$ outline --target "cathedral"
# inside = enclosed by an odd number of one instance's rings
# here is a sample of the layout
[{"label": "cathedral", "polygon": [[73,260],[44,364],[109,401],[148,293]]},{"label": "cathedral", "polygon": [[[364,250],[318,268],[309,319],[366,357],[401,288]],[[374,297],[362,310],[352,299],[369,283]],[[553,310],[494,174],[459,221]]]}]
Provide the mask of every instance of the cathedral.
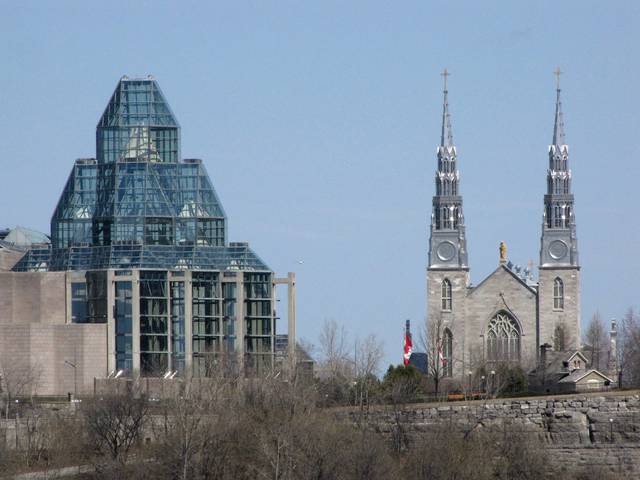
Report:
[{"label": "cathedral", "polygon": [[520,365],[526,369],[534,367],[547,349],[558,352],[580,349],[580,272],[574,211],[574,198],[571,192],[571,171],[568,164],[568,147],[565,140],[560,85],[557,86],[553,138],[548,150],[547,186],[542,217],[538,280],[534,282],[531,267],[522,270],[507,259],[505,243],[501,243],[498,267],[477,285],[471,285],[463,209],[463,198],[459,186],[460,178],[448,104],[447,74],[445,69],[444,95],[441,137],[437,152],[437,167],[432,209],[427,274],[427,313],[428,335],[437,341],[443,376],[458,378],[484,367],[488,370],[504,365]]}]

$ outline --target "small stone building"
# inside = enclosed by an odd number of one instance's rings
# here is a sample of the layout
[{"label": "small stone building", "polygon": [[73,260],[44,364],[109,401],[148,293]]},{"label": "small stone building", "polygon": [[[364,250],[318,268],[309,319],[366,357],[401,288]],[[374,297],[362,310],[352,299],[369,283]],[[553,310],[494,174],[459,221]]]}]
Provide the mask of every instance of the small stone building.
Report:
[{"label": "small stone building", "polygon": [[539,359],[537,367],[530,371],[528,376],[529,390],[538,393],[567,393],[589,391],[598,391],[607,390],[616,386],[615,381],[596,369],[591,368],[588,356],[580,351],[569,351],[559,352],[550,350],[550,345],[545,344],[540,347]]}]

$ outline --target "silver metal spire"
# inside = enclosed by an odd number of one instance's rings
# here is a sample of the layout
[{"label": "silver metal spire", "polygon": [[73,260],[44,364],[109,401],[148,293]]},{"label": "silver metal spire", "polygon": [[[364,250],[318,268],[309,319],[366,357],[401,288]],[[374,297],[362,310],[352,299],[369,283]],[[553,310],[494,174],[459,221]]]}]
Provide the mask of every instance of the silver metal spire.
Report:
[{"label": "silver metal spire", "polygon": [[560,76],[563,72],[558,67],[554,72],[557,78],[557,92],[556,105],[554,126],[553,141],[553,145],[560,146],[565,144],[564,119],[563,121],[562,106],[560,96],[561,91],[560,86]]},{"label": "silver metal spire", "polygon": [[450,74],[446,68],[441,74],[443,76],[444,82],[443,95],[444,93],[443,106],[442,128],[441,137],[441,146],[445,147],[449,147],[453,146],[453,142],[452,131],[449,112],[448,101],[447,78]]},{"label": "silver metal spire", "polygon": [[449,72],[445,69],[441,74],[444,80],[444,94],[441,139],[440,144],[437,148],[437,169],[435,175],[435,185],[436,189],[432,204],[430,247],[429,252],[429,269],[468,269],[468,260],[462,203],[462,197],[459,190],[460,175],[457,166],[457,152],[453,142],[451,124],[448,106],[448,96],[447,83]]}]

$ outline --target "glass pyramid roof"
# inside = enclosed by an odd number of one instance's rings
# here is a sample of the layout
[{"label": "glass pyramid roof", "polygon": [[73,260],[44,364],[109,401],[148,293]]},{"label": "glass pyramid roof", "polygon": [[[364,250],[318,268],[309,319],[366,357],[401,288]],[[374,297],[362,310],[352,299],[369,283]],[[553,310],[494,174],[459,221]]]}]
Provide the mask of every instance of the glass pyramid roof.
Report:
[{"label": "glass pyramid roof", "polygon": [[227,244],[225,212],[201,159],[180,159],[180,128],[154,78],[134,79],[123,77],[119,82],[97,126],[96,159],[77,159],[51,220],[52,241],[50,246],[34,245],[14,267],[14,271],[29,271],[92,270],[110,268],[213,269],[218,270],[269,270],[262,260],[244,244]]},{"label": "glass pyramid roof", "polygon": [[99,122],[98,127],[159,126],[167,126],[180,127],[157,83],[152,77],[141,79],[130,79],[125,76],[119,82]]}]

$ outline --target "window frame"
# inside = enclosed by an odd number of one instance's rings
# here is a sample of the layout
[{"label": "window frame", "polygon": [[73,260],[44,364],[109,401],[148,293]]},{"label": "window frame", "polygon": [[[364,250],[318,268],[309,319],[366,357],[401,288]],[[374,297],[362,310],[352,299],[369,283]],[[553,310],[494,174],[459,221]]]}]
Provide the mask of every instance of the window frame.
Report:
[{"label": "window frame", "polygon": [[448,312],[452,311],[453,304],[452,297],[452,286],[450,281],[448,278],[444,278],[441,283],[441,310]]},{"label": "window frame", "polygon": [[564,298],[565,300],[564,291],[564,281],[559,277],[555,277],[553,284],[553,311],[564,311]]}]

